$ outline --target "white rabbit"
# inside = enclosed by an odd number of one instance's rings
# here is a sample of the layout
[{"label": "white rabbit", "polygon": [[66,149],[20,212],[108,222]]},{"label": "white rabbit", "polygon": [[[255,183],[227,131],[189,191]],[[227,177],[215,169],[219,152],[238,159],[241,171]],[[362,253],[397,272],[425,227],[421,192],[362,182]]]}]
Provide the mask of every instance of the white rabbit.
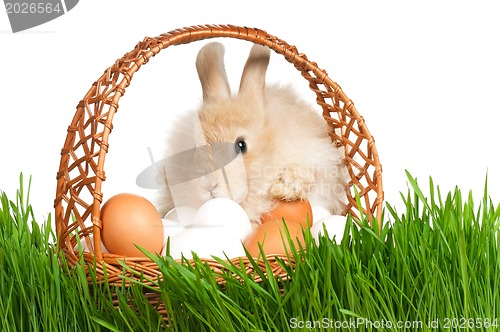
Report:
[{"label": "white rabbit", "polygon": [[277,200],[309,199],[311,203],[326,207],[332,214],[339,214],[345,205],[348,176],[344,161],[343,148],[337,148],[332,142],[328,133],[331,129],[321,115],[298,97],[291,87],[274,85],[266,86],[265,77],[270,57],[270,48],[258,45],[253,46],[243,70],[238,95],[231,94],[223,60],[224,48],[221,43],[213,42],[204,46],[197,55],[196,65],[203,92],[203,103],[197,112],[190,112],[177,122],[167,141],[167,155],[175,154],[175,158],[164,164],[164,174],[168,185],[160,197],[160,212],[164,213],[175,206],[186,205],[197,207],[213,197],[229,197],[240,203],[252,222],[258,223],[262,213],[270,211]]}]

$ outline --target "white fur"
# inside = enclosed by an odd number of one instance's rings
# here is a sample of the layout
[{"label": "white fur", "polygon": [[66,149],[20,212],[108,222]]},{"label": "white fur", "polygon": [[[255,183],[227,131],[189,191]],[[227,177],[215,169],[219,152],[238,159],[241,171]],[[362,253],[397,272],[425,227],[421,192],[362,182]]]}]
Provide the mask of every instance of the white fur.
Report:
[{"label": "white fur", "polygon": [[[278,199],[284,200],[309,199],[312,204],[324,206],[334,214],[341,213],[346,201],[346,186],[349,178],[343,162],[343,148],[337,149],[327,133],[330,129],[324,118],[308,104],[301,100],[289,86],[265,86],[265,74],[269,60],[270,53],[267,47],[255,45],[252,49],[244,69],[238,95],[231,96],[223,63],[223,46],[218,43],[210,43],[201,49],[198,55],[197,66],[203,90],[204,103],[196,114],[191,112],[179,121],[175,131],[171,133],[167,141],[168,149],[167,155],[197,146],[202,146],[214,142],[235,142],[237,138],[244,137],[249,151],[241,156],[245,167],[230,164],[224,168],[231,188],[227,189],[224,177],[220,170],[185,183],[176,185],[171,196],[168,188],[161,193],[160,204],[162,213],[176,205],[190,205],[198,207],[212,197],[228,197],[230,192],[234,194],[253,222],[258,222],[261,214],[270,210]],[[206,156],[199,160],[200,167],[210,171],[211,158]],[[185,170],[179,167],[178,172],[169,172],[170,178],[185,176]]]}]

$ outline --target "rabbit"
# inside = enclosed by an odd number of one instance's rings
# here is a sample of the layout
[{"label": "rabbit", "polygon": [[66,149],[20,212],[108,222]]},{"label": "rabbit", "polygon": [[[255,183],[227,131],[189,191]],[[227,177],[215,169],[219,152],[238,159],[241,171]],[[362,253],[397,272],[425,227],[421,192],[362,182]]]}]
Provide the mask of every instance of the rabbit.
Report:
[{"label": "rabbit", "polygon": [[[291,86],[266,85],[265,78],[270,58],[270,50],[267,46],[253,45],[243,70],[238,93],[232,96],[224,64],[224,46],[216,41],[203,46],[197,55],[196,66],[203,93],[203,103],[197,111],[191,111],[177,121],[167,141],[167,156],[176,155],[170,166],[164,165],[162,174],[166,185],[160,196],[161,214],[176,206],[189,205],[197,208],[210,199],[217,197],[229,197],[239,203],[253,223],[259,224],[260,216],[273,208],[278,200],[292,201],[308,199],[311,203],[327,208],[332,214],[340,214],[345,206],[348,177],[343,155],[343,148],[339,148],[330,140],[328,123],[308,104],[300,99]],[[215,162],[213,156],[227,160],[222,164]]]}]

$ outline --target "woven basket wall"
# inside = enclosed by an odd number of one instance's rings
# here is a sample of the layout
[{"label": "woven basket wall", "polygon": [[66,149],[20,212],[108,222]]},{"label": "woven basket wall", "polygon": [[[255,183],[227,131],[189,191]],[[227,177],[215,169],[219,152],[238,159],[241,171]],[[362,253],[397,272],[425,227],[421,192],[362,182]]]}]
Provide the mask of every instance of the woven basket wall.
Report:
[{"label": "woven basket wall", "polygon": [[[79,254],[74,248],[77,243],[76,232],[91,250],[84,253],[84,260],[90,267],[96,265],[97,278],[103,278],[103,268],[106,267],[108,282],[121,284],[122,267],[118,262],[125,257],[102,252],[100,211],[103,199],[107,199],[101,189],[106,177],[105,160],[108,149],[108,139],[113,127],[113,119],[119,106],[119,102],[135,73],[155,55],[168,47],[216,37],[226,37],[240,39],[267,46],[277,53],[283,55],[308,82],[317,103],[323,110],[324,119],[331,125],[331,137],[333,142],[345,147],[345,157],[350,178],[348,200],[344,215],[350,212],[353,216],[359,216],[361,212],[380,224],[383,198],[381,168],[374,140],[357,110],[338,85],[329,78],[326,72],[292,46],[278,38],[258,29],[225,25],[209,25],[178,29],[154,38],[147,37],[132,50],[114,63],[93,85],[78,105],[61,152],[60,168],[57,174],[57,189],[55,201],[55,215],[58,244],[71,267],[78,263]],[[159,272],[153,262],[143,257],[126,257],[127,264],[147,277],[155,279]],[[284,275],[285,271],[276,262],[275,257],[267,257],[275,275]],[[354,186],[358,189],[363,211],[359,211],[354,195]],[[215,270],[220,268],[218,263],[208,260]],[[252,266],[247,264],[249,271]]]}]

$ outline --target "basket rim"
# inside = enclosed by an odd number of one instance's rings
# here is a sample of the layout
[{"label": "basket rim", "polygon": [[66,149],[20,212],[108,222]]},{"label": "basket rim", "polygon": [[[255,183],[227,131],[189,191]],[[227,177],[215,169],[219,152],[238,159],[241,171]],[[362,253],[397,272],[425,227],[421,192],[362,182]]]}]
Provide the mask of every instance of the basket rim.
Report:
[{"label": "basket rim", "polygon": [[[253,43],[267,46],[290,62],[310,83],[310,89],[317,94],[317,102],[323,109],[324,116],[328,116],[326,111],[335,111],[324,100],[329,98],[342,101],[344,110],[352,114],[362,135],[366,136],[370,156],[365,157],[373,160],[374,174],[365,191],[375,190],[376,199],[371,203],[366,192],[361,191],[359,195],[365,197],[366,212],[370,220],[374,216],[380,227],[382,223],[382,206],[383,202],[382,169],[373,137],[366,126],[363,118],[356,109],[353,102],[345,94],[338,84],[329,78],[326,72],[309,59],[295,47],[261,29],[232,25],[196,25],[173,30],[155,37],[146,37],[129,52],[119,59],[102,74],[79,103],[68,131],[64,145],[61,151],[61,159],[57,179],[56,197],[54,203],[58,245],[64,252],[66,256],[71,256],[70,261],[77,263],[74,248],[70,248],[72,243],[69,238],[74,231],[78,229],[78,225],[72,227],[68,226],[72,213],[77,213],[75,206],[79,204],[87,209],[76,217],[85,220],[90,219],[92,223],[91,229],[85,229],[85,234],[93,234],[94,259],[104,263],[101,245],[101,230],[100,210],[103,199],[101,187],[105,180],[104,163],[108,148],[108,138],[113,128],[112,121],[118,107],[118,103],[136,72],[153,57],[161,51],[171,46],[180,45],[202,40],[221,37],[245,40]],[[77,132],[82,138],[81,119],[88,111],[89,103],[99,99],[110,109],[106,115],[95,116],[96,125],[103,125],[103,131],[92,138],[98,146],[98,151],[88,147],[81,139],[77,141]],[[82,176],[72,180],[68,172],[82,167],[76,161],[70,165],[70,158],[77,159],[71,150],[75,146],[84,148],[88,159],[97,158],[97,163],[93,162],[86,166],[85,172],[93,172],[95,176],[89,177]],[[88,204],[79,200],[79,191],[86,186],[93,197],[93,202]],[[106,86],[101,93],[96,95],[97,91],[110,81],[113,88],[108,90]],[[321,84],[327,87],[326,93],[319,88]],[[354,142],[352,148],[356,148],[362,142]],[[350,199],[351,206],[358,204]],[[79,186],[77,190],[74,187],[77,182]],[[352,179],[356,175],[350,173]]]}]

